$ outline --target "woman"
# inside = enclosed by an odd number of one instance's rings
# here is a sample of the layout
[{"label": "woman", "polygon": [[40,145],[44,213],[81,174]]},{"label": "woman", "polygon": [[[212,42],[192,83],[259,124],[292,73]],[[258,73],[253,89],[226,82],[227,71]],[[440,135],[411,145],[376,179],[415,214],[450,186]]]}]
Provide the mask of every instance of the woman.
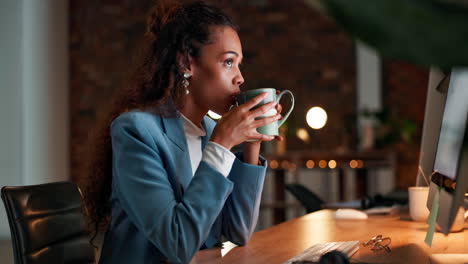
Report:
[{"label": "woman", "polygon": [[[89,216],[97,233],[99,227],[108,226],[99,263],[158,263],[168,261],[172,263],[188,263],[199,249],[213,247],[224,238],[240,245],[245,244],[255,228],[266,167],[266,161],[259,157],[260,143],[276,138],[257,133],[256,128],[276,121],[281,118],[281,107],[272,103],[253,109],[266,95],[260,95],[243,105],[229,111],[244,81],[239,68],[242,58],[242,48],[234,25],[229,18],[219,10],[202,2],[182,5],[165,1],[157,5],[152,12],[148,24],[149,48],[143,64],[137,71],[137,80],[118,97],[98,139],[90,170],[92,176],[85,182],[85,201]],[[205,116],[210,109],[224,116],[216,123]],[[275,107],[279,113],[274,116],[258,120],[254,119]],[[242,142],[242,152],[235,155],[229,150]]]}]

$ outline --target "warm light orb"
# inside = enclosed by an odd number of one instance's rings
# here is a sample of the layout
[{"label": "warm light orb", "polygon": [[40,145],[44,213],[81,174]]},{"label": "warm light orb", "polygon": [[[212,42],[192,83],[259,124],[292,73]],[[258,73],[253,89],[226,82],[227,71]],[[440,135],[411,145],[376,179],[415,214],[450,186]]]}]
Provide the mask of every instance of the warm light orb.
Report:
[{"label": "warm light orb", "polygon": [[309,126],[314,129],[320,129],[325,126],[325,125],[327,121],[327,114],[323,108],[319,107],[313,107],[307,112],[306,116],[306,120]]},{"label": "warm light orb", "polygon": [[273,169],[277,169],[279,165],[278,162],[279,161],[273,160],[271,161],[270,162],[270,167]]},{"label": "warm light orb", "polygon": [[329,168],[333,169],[336,168],[337,164],[338,163],[334,160],[330,160],[328,163]]},{"label": "warm light orb", "polygon": [[320,160],[319,163],[319,167],[322,168],[326,168],[327,166],[327,161],[323,160]]},{"label": "warm light orb", "polygon": [[357,168],[358,166],[358,162],[355,160],[351,160],[349,164],[351,168]]},{"label": "warm light orb", "polygon": [[308,160],[306,163],[306,167],[310,169],[313,168],[314,168],[315,164],[316,163],[312,160]]},{"label": "warm light orb", "polygon": [[211,118],[216,120],[221,118],[222,116],[217,114],[217,113],[214,112],[210,110],[208,112],[208,116]]},{"label": "warm light orb", "polygon": [[303,141],[307,143],[310,141],[310,136],[306,129],[302,128],[298,128],[296,132],[296,136]]}]

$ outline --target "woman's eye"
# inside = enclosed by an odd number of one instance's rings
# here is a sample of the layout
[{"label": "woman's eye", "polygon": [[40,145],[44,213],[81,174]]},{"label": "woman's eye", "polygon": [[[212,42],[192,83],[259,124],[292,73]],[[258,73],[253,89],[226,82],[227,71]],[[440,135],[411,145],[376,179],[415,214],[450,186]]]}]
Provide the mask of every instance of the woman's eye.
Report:
[{"label": "woman's eye", "polygon": [[231,67],[233,66],[233,60],[231,59],[227,59],[229,60],[225,60],[225,62],[224,62],[226,66]]}]

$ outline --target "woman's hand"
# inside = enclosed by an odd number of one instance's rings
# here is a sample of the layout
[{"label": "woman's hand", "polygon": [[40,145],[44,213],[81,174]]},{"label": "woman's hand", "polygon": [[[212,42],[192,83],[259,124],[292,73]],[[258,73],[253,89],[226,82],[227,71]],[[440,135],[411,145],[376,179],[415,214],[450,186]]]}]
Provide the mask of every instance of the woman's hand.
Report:
[{"label": "woman's hand", "polygon": [[256,128],[267,125],[280,119],[282,115],[278,112],[276,115],[257,120],[255,118],[263,115],[273,108],[279,106],[274,100],[253,110],[252,109],[262,101],[266,97],[267,93],[262,93],[244,104],[243,104],[227,113],[219,120],[214,130],[210,140],[223,146],[228,149],[231,149],[232,147],[248,140],[258,140],[257,145],[262,141],[270,141],[276,138],[275,137],[261,134],[256,131]]},{"label": "woman's hand", "polygon": [[[242,145],[243,158],[243,162],[255,165],[260,165],[258,157],[259,157],[261,141],[254,141],[250,142],[244,142]],[[277,103],[276,108],[277,113],[281,113],[282,109],[282,105],[278,104]],[[283,137],[278,135],[279,136],[274,136],[276,140],[281,141],[283,140]],[[277,94],[281,93],[279,92],[281,91],[277,90]]]}]

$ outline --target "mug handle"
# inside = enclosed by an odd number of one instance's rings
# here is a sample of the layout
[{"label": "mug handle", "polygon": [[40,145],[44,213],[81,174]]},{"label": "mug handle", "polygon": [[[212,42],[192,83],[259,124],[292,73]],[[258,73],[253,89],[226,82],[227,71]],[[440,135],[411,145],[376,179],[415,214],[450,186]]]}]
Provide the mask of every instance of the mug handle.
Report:
[{"label": "mug handle", "polygon": [[291,107],[289,111],[284,115],[282,121],[281,119],[278,125],[279,128],[288,118],[292,111],[294,107],[294,103],[295,103],[294,97],[291,91],[287,90],[284,90],[277,96],[276,101],[278,104],[281,98],[284,94],[289,93],[290,96],[291,94]]}]

